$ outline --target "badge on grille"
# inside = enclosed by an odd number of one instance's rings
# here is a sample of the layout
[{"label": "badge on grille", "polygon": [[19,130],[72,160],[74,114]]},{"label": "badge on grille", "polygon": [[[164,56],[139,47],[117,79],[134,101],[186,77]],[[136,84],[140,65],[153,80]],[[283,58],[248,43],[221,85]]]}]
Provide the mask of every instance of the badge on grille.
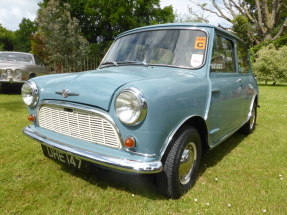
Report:
[{"label": "badge on grille", "polygon": [[54,93],[62,95],[65,99],[66,98],[69,96],[79,96],[79,94],[77,93],[73,93],[68,90],[69,89],[65,89],[62,91],[57,91]]}]

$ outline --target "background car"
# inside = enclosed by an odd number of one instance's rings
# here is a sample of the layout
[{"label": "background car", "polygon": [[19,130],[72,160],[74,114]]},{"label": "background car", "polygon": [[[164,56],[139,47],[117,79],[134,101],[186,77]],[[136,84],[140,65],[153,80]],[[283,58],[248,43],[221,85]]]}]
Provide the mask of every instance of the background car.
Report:
[{"label": "background car", "polygon": [[29,110],[29,119],[33,124],[24,128],[24,133],[40,142],[44,153],[48,157],[79,169],[92,162],[101,167],[128,173],[155,174],[157,186],[160,192],[169,198],[179,198],[195,184],[202,154],[214,148],[238,130],[245,134],[250,134],[255,130],[259,93],[257,83],[252,72],[247,48],[241,40],[230,33],[212,25],[200,23],[177,23],[149,26],[131,30],[118,36],[103,60],[98,70],[67,74],[59,74],[34,78],[23,85],[22,90],[23,99]]},{"label": "background car", "polygon": [[50,74],[49,69],[45,67],[45,66],[38,56],[28,53],[16,52],[0,51],[0,85],[3,86],[10,84],[24,83],[26,81],[34,77]]}]

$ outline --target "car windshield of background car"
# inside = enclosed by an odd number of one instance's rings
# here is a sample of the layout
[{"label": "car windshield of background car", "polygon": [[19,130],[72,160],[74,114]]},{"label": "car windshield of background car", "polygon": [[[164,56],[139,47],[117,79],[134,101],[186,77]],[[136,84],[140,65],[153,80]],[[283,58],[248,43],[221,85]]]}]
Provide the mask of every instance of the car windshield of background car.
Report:
[{"label": "car windshield of background car", "polygon": [[131,63],[142,65],[150,64],[157,65],[165,65],[182,67],[197,68],[201,66],[204,62],[207,42],[207,36],[205,32],[200,30],[180,30],[175,29],[171,30],[158,30],[141,32],[128,35],[117,39],[103,61],[102,65],[110,64],[110,66],[114,66],[127,65]]},{"label": "car windshield of background car", "polygon": [[27,54],[17,53],[0,53],[0,59],[2,60],[11,61],[15,61],[26,62],[33,63],[33,60],[31,56]]}]

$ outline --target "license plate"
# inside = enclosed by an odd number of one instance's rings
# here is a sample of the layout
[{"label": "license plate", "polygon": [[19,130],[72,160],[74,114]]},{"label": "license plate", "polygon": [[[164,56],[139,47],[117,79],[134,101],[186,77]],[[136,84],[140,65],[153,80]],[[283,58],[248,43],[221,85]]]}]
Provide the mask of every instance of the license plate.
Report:
[{"label": "license plate", "polygon": [[89,167],[88,162],[76,157],[65,153],[59,150],[49,147],[42,145],[41,144],[43,152],[46,157],[51,158],[55,160],[60,162],[78,169],[87,171],[88,167]]}]

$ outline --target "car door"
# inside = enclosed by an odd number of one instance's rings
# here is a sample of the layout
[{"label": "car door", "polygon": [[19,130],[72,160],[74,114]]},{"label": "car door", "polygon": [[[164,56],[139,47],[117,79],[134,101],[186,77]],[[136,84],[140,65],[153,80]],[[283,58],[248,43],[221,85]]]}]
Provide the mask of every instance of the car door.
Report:
[{"label": "car door", "polygon": [[213,142],[215,143],[239,126],[243,119],[243,103],[242,105],[243,95],[242,80],[236,70],[235,52],[234,48],[235,46],[234,41],[223,36],[216,34],[214,37],[210,73],[210,77],[212,94],[211,101],[211,108],[212,128],[209,132],[212,137]]},{"label": "car door", "polygon": [[244,44],[238,41],[236,45],[237,49],[238,67],[238,71],[241,76],[241,82],[243,90],[244,97],[242,102],[243,108],[243,115],[244,119],[242,120],[246,120],[251,107],[252,99],[253,99],[256,92],[255,79],[251,71],[250,61],[249,60],[247,48]]},{"label": "car door", "polygon": [[33,73],[34,74],[37,76],[39,76],[48,74],[48,70],[44,65],[40,59],[36,56],[34,54],[34,63],[32,64],[30,64],[26,66],[28,71],[29,71],[29,74]]}]

